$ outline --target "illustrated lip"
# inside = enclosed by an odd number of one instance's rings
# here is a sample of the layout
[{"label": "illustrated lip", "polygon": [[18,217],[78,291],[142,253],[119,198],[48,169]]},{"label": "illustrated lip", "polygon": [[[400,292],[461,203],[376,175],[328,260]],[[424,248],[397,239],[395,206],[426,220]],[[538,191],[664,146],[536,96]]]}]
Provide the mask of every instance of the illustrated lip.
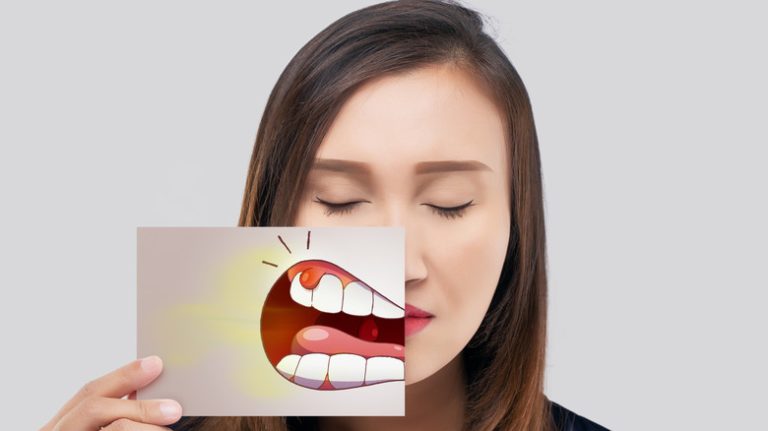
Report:
[{"label": "illustrated lip", "polygon": [[298,262],[286,270],[276,281],[267,296],[261,316],[261,333],[264,350],[270,362],[282,376],[293,383],[310,389],[327,390],[340,390],[392,381],[404,380],[404,324],[405,310],[347,271],[328,261],[316,259]]}]

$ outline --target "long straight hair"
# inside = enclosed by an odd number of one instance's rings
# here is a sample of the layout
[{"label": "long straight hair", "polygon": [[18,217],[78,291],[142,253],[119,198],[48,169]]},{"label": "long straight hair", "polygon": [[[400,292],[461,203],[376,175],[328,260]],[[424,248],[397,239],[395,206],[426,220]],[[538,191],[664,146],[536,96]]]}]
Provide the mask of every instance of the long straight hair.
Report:
[{"label": "long straight hair", "polygon": [[[451,64],[469,72],[488,88],[504,119],[510,174],[510,235],[504,265],[490,306],[478,330],[462,352],[468,385],[464,429],[477,430],[552,430],[549,401],[543,393],[545,363],[547,292],[543,198],[538,142],[530,102],[522,80],[502,50],[483,29],[483,16],[455,1],[419,0],[386,2],[363,8],[338,19],[310,40],[291,60],[280,76],[270,95],[258,129],[245,186],[239,226],[291,226],[297,207],[296,197],[301,196],[306,175],[312,164],[318,147],[342,105],[359,86],[371,79],[434,65]],[[317,417],[185,417],[173,428],[182,430],[239,431],[316,429]]]}]

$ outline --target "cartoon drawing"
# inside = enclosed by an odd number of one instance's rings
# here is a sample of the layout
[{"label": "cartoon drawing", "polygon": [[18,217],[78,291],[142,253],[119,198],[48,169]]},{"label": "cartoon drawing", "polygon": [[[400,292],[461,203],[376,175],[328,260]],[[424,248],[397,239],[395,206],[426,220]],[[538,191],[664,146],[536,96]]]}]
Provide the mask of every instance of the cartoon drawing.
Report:
[{"label": "cartoon drawing", "polygon": [[[319,258],[295,263],[278,277],[267,296],[263,306],[260,325],[263,347],[267,357],[277,372],[290,382],[305,388],[320,390],[335,390],[350,389],[392,381],[404,381],[404,310],[375,289],[334,263]],[[309,232],[306,243],[309,249]],[[264,264],[276,266],[264,260]],[[288,246],[279,238],[289,252]]]}]

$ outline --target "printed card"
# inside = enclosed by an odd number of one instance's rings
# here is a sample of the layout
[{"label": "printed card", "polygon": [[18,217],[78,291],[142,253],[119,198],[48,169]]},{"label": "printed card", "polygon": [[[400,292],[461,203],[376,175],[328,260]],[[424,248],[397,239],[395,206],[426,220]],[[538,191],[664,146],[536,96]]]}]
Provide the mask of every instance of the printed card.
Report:
[{"label": "printed card", "polygon": [[137,399],[171,398],[181,402],[184,416],[399,416],[404,415],[404,229],[400,227],[138,227],[137,232],[137,357],[155,354],[164,360],[164,370],[157,379],[137,392]]}]

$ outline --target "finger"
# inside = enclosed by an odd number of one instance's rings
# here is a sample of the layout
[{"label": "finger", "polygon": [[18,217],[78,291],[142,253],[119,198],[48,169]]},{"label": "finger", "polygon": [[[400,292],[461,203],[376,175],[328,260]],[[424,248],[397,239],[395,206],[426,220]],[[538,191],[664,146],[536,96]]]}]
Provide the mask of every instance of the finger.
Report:
[{"label": "finger", "polygon": [[133,421],[125,418],[121,418],[113,422],[108,426],[102,429],[102,431],[171,431],[171,429],[166,427],[149,424],[142,423]]},{"label": "finger", "polygon": [[89,397],[112,397],[119,398],[134,390],[145,386],[157,378],[162,370],[162,360],[156,356],[150,356],[139,360],[135,360],[113,371],[87,383],[70,399],[42,429],[44,431],[48,430],[70,411],[85,399]]},{"label": "finger", "polygon": [[98,429],[119,419],[124,418],[137,422],[158,425],[168,425],[174,423],[180,419],[182,411],[180,404],[174,400],[168,399],[138,400],[131,400],[97,397],[91,397],[85,399],[63,417],[58,426],[62,429]]},{"label": "finger", "polygon": [[144,387],[158,377],[162,370],[163,365],[161,359],[157,356],[153,356],[133,361],[109,373],[87,383],[82,387],[76,396],[76,402],[90,396],[116,398],[120,398],[139,388]]}]

